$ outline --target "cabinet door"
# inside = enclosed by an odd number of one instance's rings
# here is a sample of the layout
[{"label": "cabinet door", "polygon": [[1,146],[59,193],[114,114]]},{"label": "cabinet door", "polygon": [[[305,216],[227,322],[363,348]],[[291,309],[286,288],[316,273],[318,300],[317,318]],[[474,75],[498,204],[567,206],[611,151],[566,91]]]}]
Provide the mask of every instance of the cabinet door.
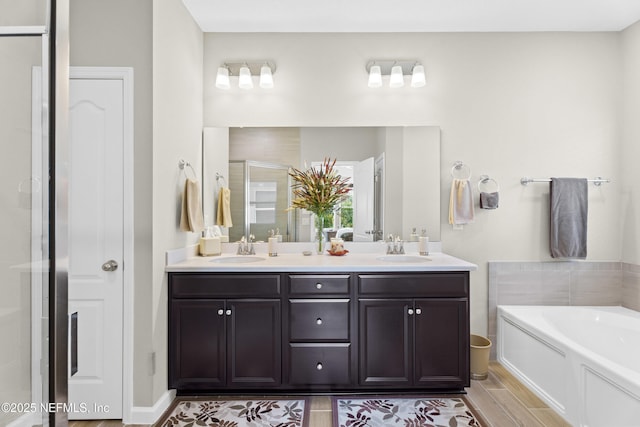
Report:
[{"label": "cabinet door", "polygon": [[225,382],[225,331],[223,311],[224,307],[224,302],[220,300],[173,300],[171,304],[170,316],[169,347],[169,387],[181,390],[197,390],[223,386]]},{"label": "cabinet door", "polygon": [[254,387],[268,387],[280,385],[281,379],[281,312],[279,300],[246,300],[227,300],[226,315],[228,323],[227,355],[228,371],[228,386],[237,388]]},{"label": "cabinet door", "polygon": [[469,345],[468,312],[467,299],[420,299],[415,301],[415,358],[414,362],[415,376],[415,384],[431,388],[461,388],[469,384]]},{"label": "cabinet door", "polygon": [[413,316],[408,315],[409,309],[413,307],[411,300],[391,300],[361,299],[359,303],[359,379],[361,385],[373,386],[380,385],[405,387],[412,384],[412,356],[412,326]]}]

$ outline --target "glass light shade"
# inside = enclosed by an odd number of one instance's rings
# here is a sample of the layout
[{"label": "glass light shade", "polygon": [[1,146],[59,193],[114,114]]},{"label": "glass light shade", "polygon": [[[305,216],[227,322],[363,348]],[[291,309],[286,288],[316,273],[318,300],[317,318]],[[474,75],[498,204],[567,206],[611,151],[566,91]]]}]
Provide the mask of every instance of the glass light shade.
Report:
[{"label": "glass light shade", "polygon": [[261,67],[260,78],[260,82],[259,84],[261,88],[269,89],[274,87],[273,77],[272,75],[272,71],[269,65],[266,64]]},{"label": "glass light shade", "polygon": [[369,74],[368,85],[371,88],[377,88],[382,86],[382,80],[381,69],[379,65],[372,65],[370,68]]},{"label": "glass light shade", "polygon": [[396,65],[392,67],[390,78],[390,84],[389,82],[390,87],[394,88],[398,88],[404,86],[404,78],[403,74],[402,67],[398,65]]},{"label": "glass light shade", "polygon": [[230,85],[229,72],[228,68],[224,67],[219,67],[217,73],[216,79],[216,83],[215,84],[217,88],[222,89],[230,89]]},{"label": "glass light shade", "polygon": [[413,69],[411,82],[411,86],[414,87],[421,87],[425,86],[426,82],[424,68],[422,65],[415,65]]},{"label": "glass light shade", "polygon": [[252,89],[253,87],[253,83],[252,79],[251,72],[248,66],[242,66],[239,71],[239,87],[242,89]]}]

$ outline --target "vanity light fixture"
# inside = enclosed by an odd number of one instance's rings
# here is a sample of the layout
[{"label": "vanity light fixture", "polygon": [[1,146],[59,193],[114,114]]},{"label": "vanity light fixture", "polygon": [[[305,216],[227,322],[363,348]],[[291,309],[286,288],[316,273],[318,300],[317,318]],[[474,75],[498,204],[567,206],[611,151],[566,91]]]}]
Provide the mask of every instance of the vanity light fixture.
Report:
[{"label": "vanity light fixture", "polygon": [[230,89],[232,80],[237,81],[238,87],[245,90],[249,90],[254,88],[254,77],[259,77],[259,87],[265,89],[269,89],[274,87],[273,75],[276,69],[274,61],[230,61],[226,62],[218,68],[216,79],[216,87],[220,89]]},{"label": "vanity light fixture", "polygon": [[369,71],[369,75],[368,86],[371,88],[377,88],[382,86],[382,80],[381,67],[375,64],[370,67]]},{"label": "vanity light fixture", "polygon": [[383,86],[383,78],[388,77],[389,87],[394,88],[399,88],[405,86],[405,77],[411,76],[411,86],[416,88],[424,86],[426,82],[424,67],[418,60],[379,60],[370,60],[366,65],[366,69],[368,73],[368,86],[372,88],[377,88]]},{"label": "vanity light fixture", "polygon": [[391,70],[389,85],[392,88],[396,88],[403,87],[404,85],[404,77],[402,67],[399,65],[394,65]]},{"label": "vanity light fixture", "polygon": [[253,88],[253,84],[251,72],[248,66],[245,64],[240,68],[239,73],[239,88],[247,90]]},{"label": "vanity light fixture", "polygon": [[271,67],[266,63],[261,67],[260,76],[260,80],[259,84],[261,88],[269,89],[274,87],[272,72]]},{"label": "vanity light fixture", "polygon": [[226,66],[222,66],[218,68],[216,79],[216,83],[215,84],[217,88],[221,89],[226,90],[230,89],[230,83],[229,70]]}]

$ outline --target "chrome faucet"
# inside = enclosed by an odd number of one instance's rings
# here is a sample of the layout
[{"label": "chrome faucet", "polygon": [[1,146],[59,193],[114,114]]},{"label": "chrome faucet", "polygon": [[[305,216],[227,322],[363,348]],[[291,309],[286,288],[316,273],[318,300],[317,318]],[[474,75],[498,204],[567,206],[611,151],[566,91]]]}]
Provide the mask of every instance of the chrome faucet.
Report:
[{"label": "chrome faucet", "polygon": [[255,255],[255,250],[254,246],[255,236],[252,234],[250,234],[248,239],[244,236],[242,236],[241,240],[237,242],[238,244],[237,255]]},{"label": "chrome faucet", "polygon": [[401,240],[399,236],[393,236],[393,234],[389,234],[387,244],[387,254],[405,254],[404,248],[403,245],[404,242]]}]

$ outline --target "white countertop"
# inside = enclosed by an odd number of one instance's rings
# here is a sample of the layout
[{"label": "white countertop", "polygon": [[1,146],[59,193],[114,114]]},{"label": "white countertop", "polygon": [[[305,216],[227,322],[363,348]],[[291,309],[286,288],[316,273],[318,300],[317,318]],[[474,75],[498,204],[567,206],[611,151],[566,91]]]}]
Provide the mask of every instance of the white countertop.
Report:
[{"label": "white countertop", "polygon": [[399,262],[383,261],[378,258],[386,256],[383,251],[351,252],[343,256],[332,256],[328,254],[304,256],[301,251],[297,252],[279,253],[277,257],[270,257],[265,253],[258,251],[256,256],[264,259],[255,262],[237,263],[222,263],[215,261],[224,258],[236,257],[235,253],[224,253],[219,256],[204,257],[195,255],[193,248],[187,248],[181,252],[171,251],[167,254],[166,272],[316,272],[320,273],[329,272],[417,272],[440,271],[470,271],[478,269],[476,265],[440,252],[432,252],[427,256],[420,256],[409,247],[405,254],[415,260],[411,262]]}]

